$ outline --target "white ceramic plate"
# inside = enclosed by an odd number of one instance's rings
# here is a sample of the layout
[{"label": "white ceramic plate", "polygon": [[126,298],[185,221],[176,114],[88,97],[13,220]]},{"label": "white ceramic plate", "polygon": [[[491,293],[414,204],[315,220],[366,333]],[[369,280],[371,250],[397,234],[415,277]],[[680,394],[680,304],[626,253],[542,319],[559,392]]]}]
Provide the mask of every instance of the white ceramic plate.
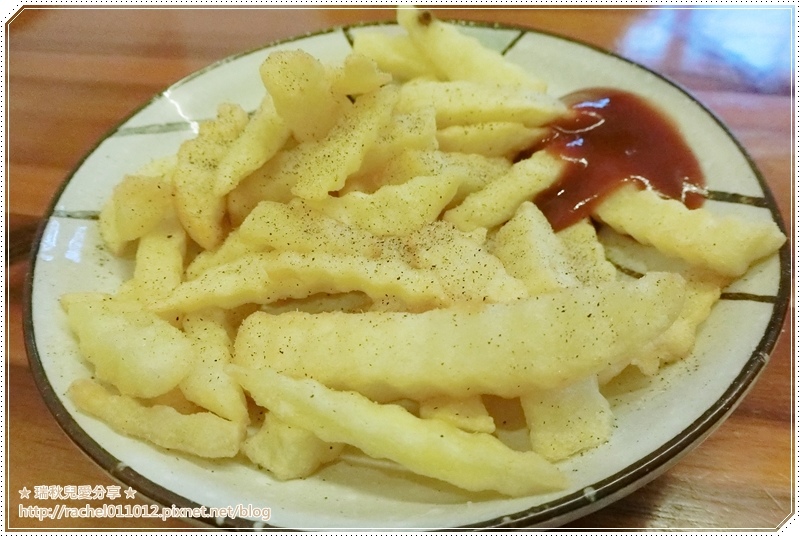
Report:
[{"label": "white ceramic plate", "polygon": [[[96,215],[116,184],[127,172],[133,172],[153,158],[174,154],[181,142],[194,135],[198,120],[213,117],[218,103],[232,100],[253,111],[263,92],[257,66],[272,50],[301,48],[327,62],[339,62],[350,50],[351,37],[363,31],[399,32],[394,24],[344,28],[298,38],[232,57],[186,78],[152,100],[101,141],[66,182],[55,199],[35,252],[26,324],[31,365],[46,402],[68,435],[113,477],[162,505],[271,508],[269,521],[244,517],[205,519],[205,523],[227,527],[271,527],[309,529],[361,528],[365,529],[556,526],[600,508],[650,481],[708,435],[731,411],[767,362],[788,304],[789,272],[788,249],[760,264],[727,291],[703,327],[692,357],[666,370],[656,382],[613,400],[617,427],[610,443],[562,464],[573,485],[563,493],[510,499],[494,495],[472,495],[381,466],[351,461],[337,462],[306,481],[277,482],[266,474],[236,462],[215,464],[176,455],[119,435],[100,422],[78,413],[64,395],[72,380],[91,374],[79,357],[57,300],[65,292],[92,290],[113,292],[132,273],[130,263],[109,256],[98,237]],[[470,25],[463,29],[548,81],[552,94],[561,95],[576,89],[595,86],[617,87],[643,95],[670,112],[701,160],[711,194],[709,209],[780,221],[774,202],[755,167],[726,129],[694,99],[657,74],[611,54],[564,38],[516,28]]]}]

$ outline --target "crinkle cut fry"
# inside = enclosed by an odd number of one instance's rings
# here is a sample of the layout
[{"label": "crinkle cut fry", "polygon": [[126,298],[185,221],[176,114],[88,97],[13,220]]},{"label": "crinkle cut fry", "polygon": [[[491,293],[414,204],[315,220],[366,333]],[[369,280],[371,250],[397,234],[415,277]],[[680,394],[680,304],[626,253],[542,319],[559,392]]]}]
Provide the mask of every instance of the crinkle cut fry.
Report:
[{"label": "crinkle cut fry", "polygon": [[420,313],[374,312],[348,314],[335,312],[313,315],[298,312],[275,316],[256,312],[242,323],[235,343],[234,364],[255,368],[270,367],[294,377],[311,377],[334,389],[357,391],[376,401],[389,401],[406,398],[420,401],[435,396],[462,398],[477,394],[489,394],[512,398],[538,388],[555,388],[600,371],[622,360],[630,360],[634,351],[666,330],[677,316],[683,303],[685,282],[679,275],[654,273],[634,282],[617,282],[596,288],[584,287],[567,289],[505,304],[491,304],[478,308],[439,308]]},{"label": "crinkle cut fry", "polygon": [[236,456],[245,435],[244,423],[228,421],[210,412],[190,414],[182,414],[171,407],[161,405],[147,406],[134,398],[113,393],[92,379],[79,379],[69,387],[68,396],[81,411],[99,418],[121,433],[146,440],[161,447],[177,450],[207,458],[224,458]]},{"label": "crinkle cut fry", "polygon": [[722,275],[735,278],[744,274],[753,263],[777,251],[787,239],[772,220],[756,222],[738,216],[719,216],[703,208],[690,210],[679,201],[664,199],[652,190],[640,190],[634,185],[626,185],[604,200],[595,211],[597,217],[620,233],[627,234],[644,244],[652,245],[666,255],[683,259],[694,265],[714,271]]},{"label": "crinkle cut fry", "polygon": [[558,490],[567,485],[562,473],[536,453],[512,450],[495,437],[485,433],[467,433],[441,420],[418,418],[398,405],[376,403],[357,393],[332,390],[313,380],[292,378],[269,369],[257,370],[233,366],[229,371],[258,404],[267,408],[285,422],[307,429],[326,442],[339,442],[355,446],[373,458],[393,460],[417,474],[446,481],[464,489],[473,491],[494,490],[506,495],[519,496]]},{"label": "crinkle cut fry", "polygon": [[416,269],[398,259],[379,261],[363,257],[318,253],[314,254],[288,251],[274,251],[246,255],[234,261],[210,269],[194,280],[184,282],[166,299],[151,308],[162,316],[195,311],[208,307],[234,308],[248,303],[265,304],[289,298],[304,298],[317,293],[339,293],[362,290],[373,299],[396,298],[411,310],[420,310],[449,304],[450,300],[433,271]]}]

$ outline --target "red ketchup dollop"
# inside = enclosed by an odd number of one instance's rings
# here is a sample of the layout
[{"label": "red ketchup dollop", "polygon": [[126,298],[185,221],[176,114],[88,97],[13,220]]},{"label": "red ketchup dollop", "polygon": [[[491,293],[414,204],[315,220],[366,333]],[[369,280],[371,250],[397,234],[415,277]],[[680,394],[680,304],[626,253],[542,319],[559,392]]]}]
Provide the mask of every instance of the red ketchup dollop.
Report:
[{"label": "red ketchup dollop", "polygon": [[573,93],[561,98],[570,110],[569,114],[549,125],[550,135],[530,151],[544,150],[565,161],[566,166],[560,178],[551,187],[537,195],[533,201],[540,208],[556,231],[563,229],[590,215],[597,204],[606,196],[625,183],[634,182],[645,188],[653,189],[665,197],[681,200],[688,208],[700,207],[705,199],[704,178],[696,157],[673,122],[643,98],[622,90],[603,88],[592,88]]}]

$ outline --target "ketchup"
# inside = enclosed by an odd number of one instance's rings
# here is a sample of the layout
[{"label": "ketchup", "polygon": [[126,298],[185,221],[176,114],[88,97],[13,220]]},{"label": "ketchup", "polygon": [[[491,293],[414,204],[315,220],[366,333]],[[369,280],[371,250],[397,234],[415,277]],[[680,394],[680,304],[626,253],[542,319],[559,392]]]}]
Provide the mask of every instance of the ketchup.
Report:
[{"label": "ketchup", "polygon": [[550,124],[550,135],[530,151],[545,150],[565,161],[566,166],[559,180],[533,200],[547,218],[556,232],[590,215],[595,206],[606,196],[625,183],[634,182],[645,188],[653,189],[666,197],[681,200],[689,209],[701,206],[704,200],[704,178],[697,159],[673,123],[645,100],[633,94],[618,89],[592,88],[569,94],[561,99],[570,109],[570,114]]}]

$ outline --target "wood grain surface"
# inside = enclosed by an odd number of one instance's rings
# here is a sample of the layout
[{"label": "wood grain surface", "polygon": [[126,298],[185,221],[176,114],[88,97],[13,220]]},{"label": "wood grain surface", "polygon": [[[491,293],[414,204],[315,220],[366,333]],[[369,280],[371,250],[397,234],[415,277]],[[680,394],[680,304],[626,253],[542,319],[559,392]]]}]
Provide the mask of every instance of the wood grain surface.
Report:
[{"label": "wood grain surface", "polygon": [[[188,74],[226,56],[295,35],[356,22],[393,19],[393,9],[343,9],[214,9],[24,8],[6,22],[6,190],[7,196],[5,477],[6,529],[105,527],[110,528],[191,528],[188,523],[173,519],[78,519],[43,521],[20,516],[19,506],[36,503],[22,498],[18,491],[41,485],[116,484],[67,438],[47,409],[33,381],[23,339],[23,305],[30,244],[57,188],[104,134],[158,92]],[[672,78],[721,118],[752,156],[773,192],[790,232],[793,212],[793,12],[787,9],[447,9],[436,11],[441,18],[493,21],[557,33],[616,52]],[[569,524],[566,528],[717,529],[751,528],[769,530],[781,527],[795,510],[793,337],[790,313],[770,361],[755,386],[720,429],[660,478],[601,510]],[[117,500],[120,504],[146,503],[147,499]]]}]

